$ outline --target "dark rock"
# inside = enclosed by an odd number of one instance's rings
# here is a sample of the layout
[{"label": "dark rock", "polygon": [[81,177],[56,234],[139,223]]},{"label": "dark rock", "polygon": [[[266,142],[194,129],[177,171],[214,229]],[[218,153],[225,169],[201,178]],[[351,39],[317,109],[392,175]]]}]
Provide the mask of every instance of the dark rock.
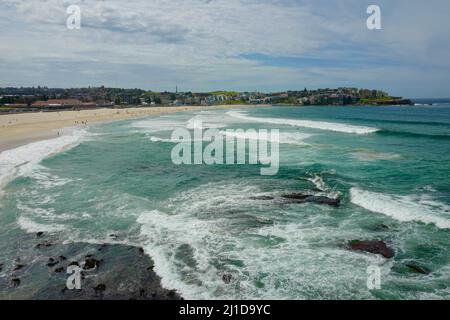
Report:
[{"label": "dark rock", "polygon": [[90,258],[94,255],[90,254],[88,255],[86,255],[85,258]]},{"label": "dark rock", "polygon": [[94,288],[94,289],[96,293],[98,292],[102,292],[106,290],[106,285],[104,284],[99,284],[95,287]]},{"label": "dark rock", "polygon": [[337,207],[340,205],[340,199],[335,199],[322,196],[312,196],[306,199],[307,202],[311,202],[319,204],[324,204]]},{"label": "dark rock", "polygon": [[387,246],[385,242],[381,241],[367,241],[353,240],[348,243],[348,247],[350,250],[367,252],[375,254],[379,254],[386,258],[390,258],[394,257],[395,253],[393,249]]},{"label": "dark rock", "polygon": [[[31,261],[13,262],[13,267],[18,264],[27,264],[24,269],[37,270],[36,276],[34,274],[18,287],[16,295],[19,299],[74,300],[127,300],[131,299],[142,300],[146,299],[155,300],[171,300],[182,299],[176,291],[171,292],[161,286],[161,279],[151,268],[155,264],[149,256],[139,254],[138,247],[116,244],[101,245],[84,243],[78,243],[62,244],[54,241],[51,251],[58,254],[49,255],[48,251],[35,250],[35,258]],[[82,290],[68,290],[65,285],[65,272],[68,264],[86,268],[91,267],[97,267],[100,262],[99,269],[81,270],[81,278]],[[7,287],[13,288],[12,278],[20,278],[24,281],[18,271],[16,276],[5,278]],[[23,292],[18,290],[26,285],[33,288],[32,292]],[[41,268],[48,263],[60,262],[51,269],[46,267]],[[63,262],[58,255],[63,255],[68,258]],[[91,258],[84,258],[89,253],[95,253]],[[0,288],[2,287],[1,282],[1,272],[0,277]],[[101,246],[103,251],[97,251]],[[34,233],[30,236],[35,238]]]},{"label": "dark rock", "polygon": [[274,200],[274,197],[268,196],[259,196],[255,197],[250,197],[251,200],[261,200],[265,201]]},{"label": "dark rock", "polygon": [[41,237],[44,233],[45,232],[37,232],[36,235],[37,237]]},{"label": "dark rock", "polygon": [[50,242],[46,241],[45,242],[37,244],[36,247],[37,248],[43,248],[52,246],[52,244]]},{"label": "dark rock", "polygon": [[13,270],[13,271],[17,271],[23,269],[21,268],[25,267],[25,265],[19,264],[17,265],[16,265],[14,269]]},{"label": "dark rock", "polygon": [[138,251],[142,256],[144,253],[144,249],[141,247],[140,248],[139,246]]},{"label": "dark rock", "polygon": [[64,261],[68,259],[64,256],[59,256],[58,258],[62,261]]},{"label": "dark rock", "polygon": [[390,229],[390,227],[388,225],[384,224],[377,224],[370,228],[371,230],[376,231],[385,231]]},{"label": "dark rock", "polygon": [[405,265],[415,273],[417,273],[427,275],[431,273],[431,271],[425,267],[420,266],[416,264],[413,262],[407,264]]},{"label": "dark rock", "polygon": [[21,282],[19,278],[14,278],[13,280],[12,278],[12,283],[13,287],[15,287],[19,286]]},{"label": "dark rock", "polygon": [[64,267],[59,267],[54,270],[56,273],[60,273],[64,271]]},{"label": "dark rock", "polygon": [[48,267],[52,267],[58,264],[60,262],[52,258],[49,258],[47,265]]},{"label": "dark rock", "polygon": [[153,271],[154,267],[154,265],[152,265],[148,267],[147,270],[149,271]]},{"label": "dark rock", "polygon": [[119,237],[115,234],[110,234],[109,237],[115,240]]},{"label": "dark rock", "polygon": [[85,270],[93,269],[98,267],[100,263],[100,261],[93,258],[87,258],[85,261],[83,268]]},{"label": "dark rock", "polygon": [[230,274],[224,274],[222,277],[223,282],[226,284],[227,284],[231,283],[232,279],[232,275]]},{"label": "dark rock", "polygon": [[340,205],[340,199],[329,198],[324,196],[316,196],[300,193],[292,193],[294,194],[290,194],[282,195],[282,198],[286,199],[294,203],[305,203],[310,202],[308,203],[324,204],[337,207]]},{"label": "dark rock", "polygon": [[174,290],[169,290],[167,294],[168,297],[175,297],[176,295],[176,291]]},{"label": "dark rock", "polygon": [[300,193],[294,193],[292,194],[282,195],[282,199],[283,198],[291,200],[304,200],[309,197],[311,196],[309,195],[308,195]]},{"label": "dark rock", "polygon": [[3,269],[3,265],[1,262],[0,264],[0,271],[1,273]]}]

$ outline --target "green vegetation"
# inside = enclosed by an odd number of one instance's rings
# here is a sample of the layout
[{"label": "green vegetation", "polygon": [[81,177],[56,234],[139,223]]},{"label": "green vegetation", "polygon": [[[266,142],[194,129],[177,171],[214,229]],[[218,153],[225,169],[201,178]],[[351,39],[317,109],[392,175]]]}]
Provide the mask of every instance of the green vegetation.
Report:
[{"label": "green vegetation", "polygon": [[215,95],[238,95],[239,93],[240,92],[230,91],[213,91],[215,92],[210,92],[210,94]]},{"label": "green vegetation", "polygon": [[225,101],[219,102],[219,105],[239,105],[246,104],[246,101],[242,100],[229,100]]},{"label": "green vegetation", "polygon": [[16,109],[15,107],[7,106],[3,105],[0,105],[0,110],[6,111],[8,110],[12,110]]},{"label": "green vegetation", "polygon": [[394,101],[399,101],[403,99],[398,97],[384,96],[384,97],[372,98],[364,98],[360,100],[360,104],[374,104],[378,103]]}]

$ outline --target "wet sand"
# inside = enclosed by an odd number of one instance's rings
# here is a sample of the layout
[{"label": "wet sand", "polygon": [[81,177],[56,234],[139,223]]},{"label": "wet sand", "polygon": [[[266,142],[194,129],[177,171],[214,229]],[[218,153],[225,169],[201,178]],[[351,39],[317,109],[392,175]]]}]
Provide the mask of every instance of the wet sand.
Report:
[{"label": "wet sand", "polygon": [[8,114],[0,115],[0,152],[6,150],[14,148],[34,141],[52,138],[62,134],[61,129],[69,127],[82,127],[94,123],[121,120],[168,113],[191,110],[202,109],[248,107],[247,105],[231,105],[229,106],[189,106],[167,107],[147,107],[115,109],[97,109],[74,111],[61,111],[32,113]]}]

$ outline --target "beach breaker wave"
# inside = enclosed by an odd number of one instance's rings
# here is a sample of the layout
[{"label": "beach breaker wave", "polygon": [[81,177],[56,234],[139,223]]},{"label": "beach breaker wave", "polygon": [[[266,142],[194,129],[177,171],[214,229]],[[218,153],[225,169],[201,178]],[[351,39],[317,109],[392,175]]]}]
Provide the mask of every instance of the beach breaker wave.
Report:
[{"label": "beach breaker wave", "polygon": [[[264,165],[260,170],[260,175],[277,175],[279,168],[279,148],[280,134],[278,129],[259,129],[261,130],[249,129],[246,130],[240,129],[233,130],[229,129],[223,131],[213,128],[204,130],[203,122],[200,117],[194,117],[189,122],[193,130],[193,138],[189,129],[183,128],[178,128],[173,131],[171,140],[180,142],[172,149],[171,156],[172,162],[177,165],[221,165],[225,164],[230,165],[237,164]],[[204,149],[203,142],[210,142]],[[248,158],[246,152],[248,144]]]}]

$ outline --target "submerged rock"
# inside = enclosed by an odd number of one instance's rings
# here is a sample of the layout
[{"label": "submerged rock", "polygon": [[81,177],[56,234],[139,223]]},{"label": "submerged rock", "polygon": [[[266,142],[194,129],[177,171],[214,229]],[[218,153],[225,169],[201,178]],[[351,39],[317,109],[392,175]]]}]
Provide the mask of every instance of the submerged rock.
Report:
[{"label": "submerged rock", "polygon": [[99,284],[95,287],[94,288],[94,289],[96,293],[105,291],[106,289],[106,285],[104,284]]},{"label": "submerged rock", "polygon": [[88,257],[85,261],[83,268],[85,270],[93,269],[98,267],[100,263],[100,261],[90,257]]},{"label": "submerged rock", "polygon": [[254,197],[250,197],[251,200],[260,200],[267,201],[274,200],[274,197],[270,196],[258,196]]},{"label": "submerged rock", "polygon": [[412,271],[412,272],[422,274],[427,275],[431,273],[431,271],[425,267],[420,266],[414,263],[415,262],[411,262],[405,265]]},{"label": "submerged rock", "polygon": [[282,198],[292,200],[296,200],[300,201],[304,200],[312,195],[309,195],[301,193],[293,193],[291,194],[282,195]]},{"label": "submerged rock", "polygon": [[19,286],[21,282],[19,278],[15,278],[11,280],[13,287],[15,287]]},{"label": "submerged rock", "polygon": [[167,292],[167,296],[171,298],[173,298],[177,296],[177,294],[175,290],[170,290]]},{"label": "submerged rock", "polygon": [[64,271],[64,267],[59,267],[54,270],[56,273],[60,273]]},{"label": "submerged rock", "polygon": [[36,248],[44,248],[52,246],[52,244],[50,242],[46,241],[41,243],[40,243],[36,245]]},{"label": "submerged rock", "polygon": [[308,203],[324,204],[337,207],[340,205],[340,199],[331,198],[324,196],[317,196],[300,193],[294,193],[290,194],[282,195],[282,198],[289,200],[290,202],[297,203],[305,203],[310,202]]},{"label": "submerged rock", "polygon": [[49,258],[47,265],[48,267],[52,267],[58,264],[60,262],[58,261],[53,258]]},{"label": "submerged rock", "polygon": [[40,232],[42,231],[36,233],[37,238],[38,237],[41,237],[44,233],[45,232]]},{"label": "submerged rock", "polygon": [[374,231],[379,232],[390,230],[390,226],[389,226],[385,224],[378,224],[376,225],[375,225],[371,227],[370,226],[370,230]]},{"label": "submerged rock", "polygon": [[224,274],[222,277],[223,282],[226,284],[227,284],[231,283],[232,279],[232,275],[230,274]]},{"label": "submerged rock", "polygon": [[25,267],[25,265],[19,264],[17,265],[16,265],[14,269],[13,270],[13,271],[17,271],[20,270]]},{"label": "submerged rock", "polygon": [[353,240],[348,243],[348,247],[350,250],[357,251],[362,251],[371,253],[375,254],[379,254],[386,258],[390,258],[394,257],[395,253],[393,249],[387,246],[385,242],[381,241],[375,241],[377,240],[372,241],[368,240],[364,241],[357,240]]},{"label": "submerged rock", "polygon": [[306,199],[307,202],[311,202],[319,204],[324,204],[337,207],[340,205],[340,199],[329,198],[324,196],[313,196]]}]

